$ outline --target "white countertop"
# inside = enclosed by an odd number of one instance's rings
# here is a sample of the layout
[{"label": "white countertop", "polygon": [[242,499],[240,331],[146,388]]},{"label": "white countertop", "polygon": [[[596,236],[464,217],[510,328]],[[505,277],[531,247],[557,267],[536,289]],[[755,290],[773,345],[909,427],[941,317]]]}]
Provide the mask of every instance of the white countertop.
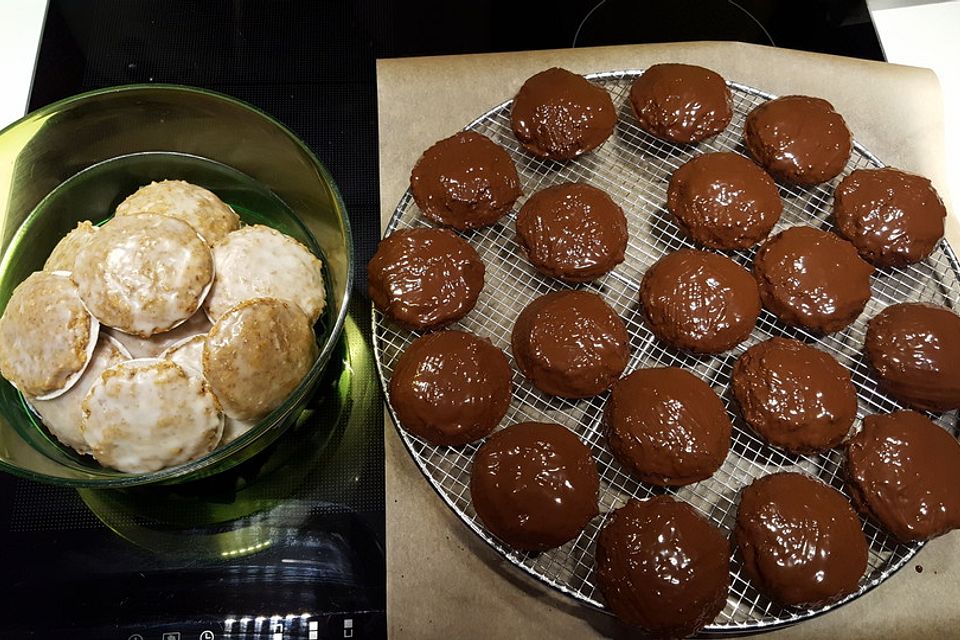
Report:
[{"label": "white countertop", "polygon": [[0,128],[24,116],[27,107],[41,34],[47,6],[46,0],[0,0],[0,81],[4,90],[0,93]]}]

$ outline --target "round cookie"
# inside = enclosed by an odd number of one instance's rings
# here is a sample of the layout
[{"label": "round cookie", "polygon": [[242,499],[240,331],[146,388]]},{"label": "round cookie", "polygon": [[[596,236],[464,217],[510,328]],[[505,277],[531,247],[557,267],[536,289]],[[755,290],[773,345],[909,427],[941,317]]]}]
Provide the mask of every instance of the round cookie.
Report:
[{"label": "round cookie", "polygon": [[123,216],[147,213],[170,216],[186,222],[212,247],[229,233],[240,227],[240,219],[234,211],[214,194],[206,189],[181,180],[164,180],[160,182],[153,182],[140,188],[117,206],[115,216]]},{"label": "round cookie", "polygon": [[511,335],[512,352],[518,367],[537,389],[549,394],[569,398],[584,398],[604,392],[617,380],[627,364],[629,356],[629,338],[623,322],[612,308],[598,295],[583,291],[567,290],[547,294],[535,299],[519,314]]},{"label": "round cookie", "polygon": [[310,320],[311,325],[317,322],[325,307],[326,301],[321,261],[303,245],[293,238],[264,225],[251,225],[230,233],[213,247],[213,255],[217,276],[204,307],[210,318],[214,322],[228,310],[245,301],[257,298],[275,298],[289,301],[299,306]]},{"label": "round cookie", "polygon": [[702,141],[723,131],[729,123],[733,115],[730,92],[722,76],[708,69],[690,64],[655,64],[648,68],[632,83],[629,98],[641,129],[659,138],[678,143],[690,143]]},{"label": "round cookie", "polygon": [[677,486],[689,484],[709,478],[722,464],[729,450],[732,427],[723,403],[710,386],[684,369],[669,367],[636,370],[615,383],[605,409],[605,431],[610,449],[618,461],[633,472],[641,481],[660,486]]},{"label": "round cookie", "polygon": [[[205,377],[203,369],[203,353],[206,340],[206,333],[187,337],[172,345],[158,357],[174,362],[186,370],[193,371]],[[242,420],[224,415],[223,435],[220,444],[225,446],[257,425],[257,420]]]},{"label": "round cookie", "polygon": [[187,370],[195,372],[202,376],[204,375],[203,364],[203,353],[206,342],[206,333],[185,338],[173,344],[161,353],[159,357],[171,361]]},{"label": "round cookie", "polygon": [[510,404],[512,372],[504,353],[486,340],[462,331],[449,330],[429,334],[416,339],[403,353],[397,362],[389,386],[391,404],[403,428],[433,445],[462,445],[485,437],[497,426],[506,414]]},{"label": "round cookie", "polygon": [[44,264],[43,270],[51,272],[59,271],[72,272],[79,252],[90,240],[98,229],[89,221],[80,221],[78,225],[59,241],[50,254]]},{"label": "round cookie", "polygon": [[617,114],[611,96],[605,89],[570,71],[555,67],[536,74],[525,81],[514,99],[511,110],[511,126],[517,138],[527,151],[538,157],[560,160],[573,159],[598,147],[612,134],[617,122]]},{"label": "round cookie", "polygon": [[210,250],[201,237],[185,222],[168,216],[151,214],[138,214],[113,218],[98,230],[78,254],[72,278],[77,285],[84,304],[101,323],[129,334],[146,337],[169,330],[186,320],[198,310],[209,290],[215,273]]},{"label": "round cookie", "polygon": [[472,310],[484,285],[485,267],[475,249],[455,234],[445,229],[419,228],[396,231],[381,241],[375,254],[368,264],[368,285],[369,295],[378,309],[405,328],[416,330],[428,330],[435,329],[459,320]]},{"label": "round cookie", "polygon": [[742,492],[734,533],[734,538],[742,558],[744,571],[754,584],[772,599],[786,606],[821,606],[837,600],[856,590],[867,566],[868,548],[858,517],[844,496],[824,483],[799,473],[777,473],[757,479]]},{"label": "round cookie", "polygon": [[521,194],[519,177],[514,162],[507,151],[484,135],[471,131],[464,131],[439,141],[425,151],[415,164],[410,177],[410,190],[423,215],[435,222],[461,230],[476,229],[493,224],[508,212]]},{"label": "round cookie", "polygon": [[780,218],[783,207],[776,185],[769,175],[748,159],[735,153],[717,152],[697,156],[687,162],[674,172],[669,183],[667,206],[681,228],[696,242],[714,249],[741,249],[750,247],[766,237]]},{"label": "round cookie", "polygon": [[103,371],[130,358],[121,345],[107,335],[101,334],[90,361],[77,382],[66,392],[54,398],[46,400],[30,398],[28,403],[47,428],[59,441],[80,453],[89,453],[89,448],[81,432],[82,414],[81,404],[91,387],[99,378]]},{"label": "round cookie", "polygon": [[697,513],[687,504],[666,496],[657,496],[641,502],[633,498],[612,514],[598,536],[596,554],[597,584],[610,610],[625,623],[641,628],[652,637],[678,638],[694,634],[715,619],[725,606],[729,585],[729,543],[722,531]]},{"label": "round cookie", "polygon": [[572,432],[560,425],[530,422],[510,426],[494,434],[480,447],[473,461],[470,478],[471,501],[478,517],[488,530],[509,546],[523,551],[541,551],[557,547],[575,538],[598,512],[599,474],[589,448]]},{"label": "round cookie", "polygon": [[586,282],[604,275],[623,261],[628,239],[627,222],[622,209],[603,191],[590,185],[581,183],[565,183],[541,190],[528,199],[519,212],[516,222],[517,239],[526,256],[540,272],[570,282]]},{"label": "round cookie", "polygon": [[910,411],[901,411],[890,414],[867,416],[863,422],[863,429],[848,442],[846,453],[847,483],[861,512],[871,517],[902,542],[926,540],[960,528],[960,444],[955,437],[920,414]]},{"label": "round cookie", "polygon": [[840,174],[848,162],[852,149],[852,136],[842,116],[824,99],[793,95],[770,100],[755,108],[747,117],[744,128],[744,142],[751,155],[774,177],[785,182],[800,185],[813,185],[828,181]]},{"label": "round cookie", "polygon": [[840,233],[854,244],[863,258],[879,266],[902,266],[918,262],[928,257],[943,236],[946,211],[944,204],[928,179],[891,168],[877,169],[857,169],[843,179],[835,191],[833,216]]},{"label": "round cookie", "polygon": [[133,358],[140,358],[157,357],[172,345],[190,337],[207,333],[212,325],[204,312],[200,310],[195,313],[187,320],[168,331],[155,334],[147,338],[144,338],[106,327],[105,332],[124,346]]},{"label": "round cookie", "polygon": [[659,338],[679,349],[706,354],[721,353],[735,346],[748,337],[754,327],[760,311],[760,301],[756,282],[745,269],[727,257],[713,253],[682,248],[663,257],[647,270],[641,282],[640,298],[649,328]]},{"label": "round cookie", "polygon": [[261,418],[280,405],[300,383],[309,371],[317,356],[318,350],[310,321],[298,306],[284,300],[268,298],[258,298],[241,303],[221,316],[208,333],[203,352],[203,372],[227,415],[234,419],[248,420]]},{"label": "round cookie", "polygon": [[749,426],[770,444],[792,452],[804,454],[825,451],[841,443],[855,420],[858,405],[856,391],[848,371],[829,354],[797,340],[776,337],[748,348],[737,360],[732,371],[732,389],[740,407],[740,412]]},{"label": "round cookie", "polygon": [[768,239],[756,253],[754,260],[754,274],[757,280],[763,305],[785,323],[822,334],[838,331],[846,327],[858,317],[871,297],[870,277],[875,269],[861,259],[853,245],[834,234],[810,227],[792,227]]},{"label": "round cookie", "polygon": [[960,316],[949,309],[923,303],[904,303],[888,306],[868,322],[865,340],[865,351],[884,391],[915,408],[931,411],[948,411],[960,408]]},{"label": "round cookie", "polygon": [[97,342],[99,324],[82,303],[76,286],[65,273],[40,271],[30,275],[15,288],[0,319],[0,374],[26,395],[36,398],[48,399],[65,392],[77,381],[90,360]]},{"label": "round cookie", "polygon": [[221,439],[223,423],[219,405],[202,377],[189,373],[174,363],[158,359],[140,359],[121,363],[105,370],[91,387],[82,403],[81,432],[94,458],[105,466],[129,473],[146,473],[189,462],[213,450]]}]

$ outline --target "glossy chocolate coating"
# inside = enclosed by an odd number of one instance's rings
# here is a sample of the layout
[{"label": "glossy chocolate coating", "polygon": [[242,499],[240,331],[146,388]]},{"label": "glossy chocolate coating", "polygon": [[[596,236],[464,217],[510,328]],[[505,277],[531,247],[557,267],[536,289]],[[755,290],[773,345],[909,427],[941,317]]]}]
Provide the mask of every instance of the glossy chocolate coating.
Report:
[{"label": "glossy chocolate coating", "polygon": [[485,267],[475,249],[452,232],[442,229],[418,228],[396,231],[381,241],[375,254],[368,265],[368,289],[370,297],[378,308],[401,326],[415,330],[435,329],[460,319],[473,308],[483,287]]},{"label": "glossy chocolate coating", "polygon": [[739,357],[732,371],[732,388],[745,421],[763,438],[772,445],[797,453],[812,453],[827,450],[840,444],[855,419],[858,405],[856,391],[848,371],[829,354],[797,340],[775,337],[750,348]]},{"label": "glossy chocolate coating", "polygon": [[841,330],[855,320],[863,310],[871,295],[870,277],[875,269],[861,259],[853,245],[834,234],[810,227],[792,227],[772,237],[761,246],[754,259],[754,274],[758,283],[763,304],[783,322],[819,333],[828,333]]},{"label": "glossy chocolate coating", "polygon": [[899,400],[919,409],[934,411],[947,411],[960,408],[960,316],[946,308],[922,303],[902,303],[887,307],[868,323],[865,341],[865,350],[883,389]]},{"label": "glossy chocolate coating", "polygon": [[471,500],[478,517],[491,532],[508,545],[518,550],[541,551],[557,547],[575,538],[598,512],[599,474],[589,448],[571,431],[557,424],[527,422],[508,427],[492,435],[477,452],[471,469],[470,486]]},{"label": "glossy chocolate coating", "polygon": [[905,542],[930,539],[960,527],[960,444],[955,437],[920,414],[910,411],[902,411],[891,414],[866,416],[862,430],[847,445],[847,463],[848,485],[860,510],[877,521],[900,541]]},{"label": "glossy chocolate coating", "polygon": [[843,495],[826,484],[800,473],[776,473],[756,480],[742,492],[734,533],[734,537],[742,559],[745,572],[758,587],[772,599],[786,606],[801,605],[819,606],[836,600],[856,590],[867,566],[868,546],[856,513]]},{"label": "glossy chocolate coating", "polygon": [[757,285],[750,273],[729,258],[714,253],[687,249],[682,249],[663,257],[646,272],[641,283],[640,299],[650,328],[659,338],[678,348],[698,353],[720,353],[734,347],[748,336],[754,327],[761,308]]},{"label": "glossy chocolate coating", "polygon": [[852,148],[852,136],[844,120],[828,101],[818,98],[794,95],[771,100],[755,108],[747,117],[744,128],[745,143],[752,156],[772,175],[779,180],[799,185],[813,185],[828,181],[840,174],[848,162]]},{"label": "glossy chocolate coating", "polygon": [[621,208],[603,191],[590,185],[581,183],[565,183],[541,190],[528,199],[519,212],[516,223],[518,241],[532,264],[541,272],[571,282],[584,282],[598,278],[623,261],[628,239],[626,218]]},{"label": "glossy chocolate coating", "polygon": [[694,375],[681,368],[664,368],[639,369],[618,381],[613,387],[605,409],[607,441],[615,457],[642,481],[662,486],[679,486],[707,479],[721,466],[729,450],[732,427],[723,404],[711,387]]},{"label": "glossy chocolate coating", "polygon": [[783,206],[776,185],[770,176],[749,159],[734,153],[718,152],[700,155],[687,162],[674,172],[669,185],[667,205],[680,227],[696,242],[715,249],[740,249],[752,246],[767,236],[780,218]]},{"label": "glossy chocolate coating", "polygon": [[477,229],[494,223],[507,213],[521,194],[519,177],[514,162],[506,150],[485,136],[468,130],[439,141],[425,151],[414,166],[410,179],[410,190],[418,206],[426,217],[438,223],[462,230]]},{"label": "glossy chocolate coating", "polygon": [[614,310],[598,295],[584,291],[568,290],[547,294],[532,301],[518,316],[512,334],[512,351],[518,366],[537,388],[548,394],[570,398],[583,398],[598,394],[609,388],[618,378],[626,366],[629,356],[629,338],[623,323]]},{"label": "glossy chocolate coating", "polygon": [[652,636],[659,638],[678,638],[693,634],[714,620],[725,605],[729,587],[729,544],[723,532],[698,514],[687,504],[666,496],[658,496],[642,502],[632,499],[612,514],[598,537],[596,554],[598,586],[612,612],[625,622],[643,629]]},{"label": "glossy chocolate coating", "polygon": [[599,147],[612,133],[617,123],[617,114],[609,93],[603,88],[588,81],[584,77],[561,68],[551,68],[526,79],[514,100],[511,112],[511,122],[514,133],[522,145],[533,155],[556,160],[569,160]]},{"label": "glossy chocolate coating", "polygon": [[389,390],[391,403],[401,424],[406,430],[434,445],[462,445],[486,436],[501,422],[510,405],[512,372],[503,352],[484,339],[462,331],[448,330],[425,335],[414,341],[399,358],[390,381]]},{"label": "glossy chocolate coating", "polygon": [[731,93],[720,75],[706,68],[683,64],[658,64],[650,67],[633,82],[630,92],[630,100],[641,128],[659,138],[679,143],[698,142],[722,132],[732,119]]},{"label": "glossy chocolate coating", "polygon": [[945,206],[930,181],[925,178],[890,168],[855,170],[841,181],[835,193],[834,206],[834,218],[839,231],[855,245],[863,258],[879,266],[902,266],[918,262],[929,256],[944,234]]}]

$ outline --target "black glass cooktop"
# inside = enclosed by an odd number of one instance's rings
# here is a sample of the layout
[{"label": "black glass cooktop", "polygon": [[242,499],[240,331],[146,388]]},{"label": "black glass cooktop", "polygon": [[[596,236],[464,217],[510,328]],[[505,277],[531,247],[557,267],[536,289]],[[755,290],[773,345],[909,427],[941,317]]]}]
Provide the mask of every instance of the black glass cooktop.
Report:
[{"label": "black glass cooktop", "polygon": [[165,640],[240,638],[377,638],[386,636],[382,412],[369,345],[365,267],[379,236],[375,58],[691,40],[735,40],[876,59],[883,55],[862,1],[688,0],[475,1],[383,2],[251,0],[50,0],[30,105],[32,109],[81,91],[123,83],[164,82],[204,86],[250,102],[281,120],[309,144],[338,181],[349,212],[357,250],[357,285],[340,351],[312,403],[312,414],[262,454],[230,473],[190,485],[123,492],[76,491],[0,476],[0,544],[7,559],[0,597],[5,615],[1,636]]},{"label": "black glass cooktop", "polygon": [[236,638],[376,638],[385,636],[382,408],[369,345],[369,311],[363,302],[352,303],[342,338],[316,393],[301,418],[274,445],[232,470],[201,481],[168,487],[149,487],[121,490],[67,489],[4,476],[0,481],[0,536],[5,562],[0,597],[7,621],[0,637],[75,638],[169,640]]}]

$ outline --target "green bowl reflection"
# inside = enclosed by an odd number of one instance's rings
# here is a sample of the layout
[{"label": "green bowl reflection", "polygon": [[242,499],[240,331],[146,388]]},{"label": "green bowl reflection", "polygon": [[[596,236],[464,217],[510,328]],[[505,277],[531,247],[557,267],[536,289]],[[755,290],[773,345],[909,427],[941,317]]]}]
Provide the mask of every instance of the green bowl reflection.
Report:
[{"label": "green bowl reflection", "polygon": [[171,487],[135,487],[127,489],[82,489],[78,492],[85,503],[100,520],[121,537],[149,551],[184,560],[219,560],[251,554],[269,547],[279,527],[299,527],[317,505],[342,502],[343,496],[363,473],[363,444],[381,432],[379,389],[369,344],[357,323],[357,316],[366,321],[366,310],[353,305],[342,336],[300,422],[292,426],[285,436],[237,467],[213,477]]}]

